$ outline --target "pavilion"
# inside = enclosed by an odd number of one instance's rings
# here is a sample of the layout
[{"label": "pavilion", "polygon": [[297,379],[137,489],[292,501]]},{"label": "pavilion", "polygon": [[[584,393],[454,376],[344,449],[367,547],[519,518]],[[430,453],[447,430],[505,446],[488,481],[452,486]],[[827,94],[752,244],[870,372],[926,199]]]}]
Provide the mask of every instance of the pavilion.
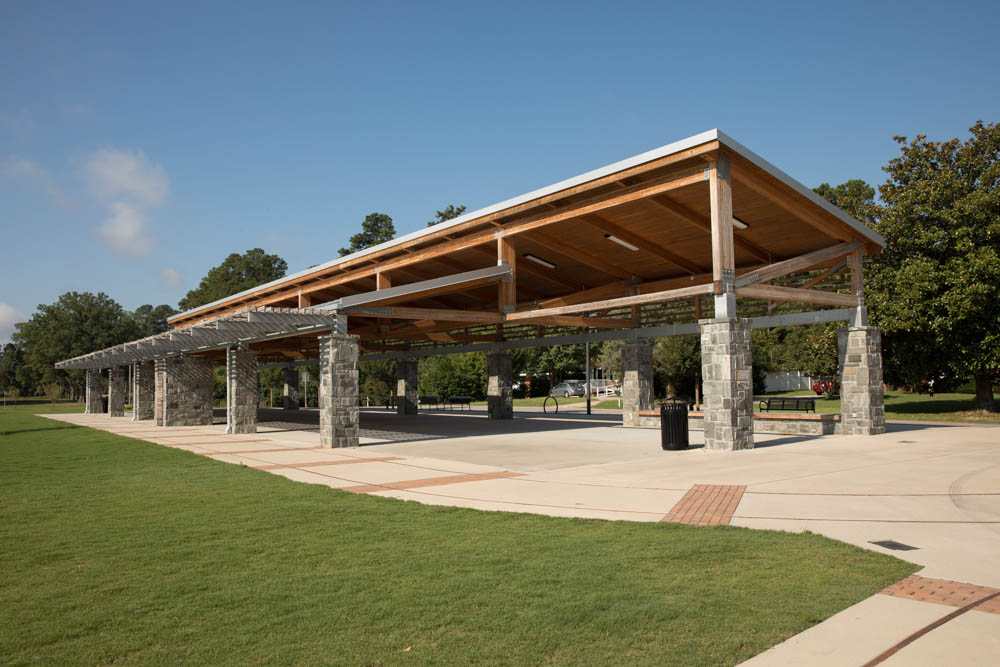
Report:
[{"label": "pavilion", "polygon": [[488,353],[488,415],[495,420],[513,418],[511,348],[623,339],[623,425],[634,426],[653,403],[652,337],[701,332],[705,442],[709,449],[743,449],[753,447],[751,328],[846,321],[841,337],[842,433],[875,435],[884,431],[880,331],[868,326],[863,290],[863,256],[881,252],[884,239],[722,132],[711,130],[173,316],[168,332],[59,362],[58,369],[87,369],[87,411],[100,412],[101,369],[108,369],[109,415],[124,416],[124,399],[131,381],[134,419],[151,419],[163,427],[211,424],[214,367],[227,366],[227,433],[256,431],[258,365],[286,367],[286,408],[298,408],[298,365],[319,364],[320,441],[327,447],[357,446],[359,423],[358,361],[397,359],[399,413],[417,412],[417,358],[477,350]]}]

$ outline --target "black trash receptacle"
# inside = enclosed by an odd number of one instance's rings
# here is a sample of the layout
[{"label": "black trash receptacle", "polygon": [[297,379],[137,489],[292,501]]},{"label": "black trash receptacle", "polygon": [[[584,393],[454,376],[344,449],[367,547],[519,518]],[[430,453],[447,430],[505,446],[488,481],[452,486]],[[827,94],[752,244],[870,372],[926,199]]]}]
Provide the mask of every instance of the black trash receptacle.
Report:
[{"label": "black trash receptacle", "polygon": [[662,404],[660,409],[661,423],[661,445],[663,450],[680,450],[687,449],[689,445],[688,420],[688,411],[686,403],[678,400],[672,400]]},{"label": "black trash receptacle", "polygon": [[105,395],[101,397],[102,409],[102,413],[108,413],[108,408],[109,400],[108,396]]}]

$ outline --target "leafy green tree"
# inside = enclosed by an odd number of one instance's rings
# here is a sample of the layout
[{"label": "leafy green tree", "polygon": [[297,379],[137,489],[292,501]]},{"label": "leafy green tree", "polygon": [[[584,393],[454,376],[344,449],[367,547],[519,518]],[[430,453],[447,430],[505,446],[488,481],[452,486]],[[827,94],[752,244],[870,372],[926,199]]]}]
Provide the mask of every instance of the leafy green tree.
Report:
[{"label": "leafy green tree", "polygon": [[63,395],[77,398],[83,393],[84,371],[66,371],[53,368],[56,362],[139,338],[139,330],[135,319],[115,301],[105,294],[69,292],[64,294],[53,304],[40,306],[27,322],[17,324],[13,339],[23,359],[18,371],[18,380],[25,393],[39,394],[45,391],[45,387],[55,384],[62,386]]},{"label": "leafy green tree", "polygon": [[20,389],[20,387],[17,379],[18,369],[22,362],[20,352],[14,343],[9,343],[5,345],[0,353],[0,394],[13,394]]},{"label": "leafy green tree", "polygon": [[436,395],[445,399],[454,395],[471,395],[477,400],[485,399],[488,379],[485,354],[473,352],[424,358],[419,361],[419,394],[424,395]]},{"label": "leafy green tree", "polygon": [[429,227],[455,218],[461,215],[466,209],[465,205],[456,206],[450,203],[445,209],[436,211],[435,219],[428,222],[427,225]]},{"label": "leafy green tree", "polygon": [[178,312],[169,305],[163,304],[155,307],[149,304],[138,307],[132,314],[137,327],[139,337],[143,337],[150,336],[167,331],[170,327],[166,319]]},{"label": "leafy green tree", "polygon": [[380,360],[378,361],[359,362],[359,391],[363,402],[366,397],[375,405],[385,405],[389,403],[390,397],[395,395],[397,378],[396,374],[397,360]]},{"label": "leafy green tree", "polygon": [[243,291],[284,277],[289,263],[276,255],[269,255],[260,248],[253,248],[240,255],[234,252],[220,264],[209,271],[196,288],[190,291],[178,304],[181,310],[189,310]]},{"label": "leafy green tree", "polygon": [[366,217],[362,223],[362,231],[350,237],[350,247],[339,249],[339,253],[342,257],[365,249],[391,240],[395,237],[395,231],[392,219],[388,214],[373,212]]},{"label": "leafy green tree", "polygon": [[910,142],[904,137],[895,137],[902,153],[883,168],[890,176],[880,188],[882,202],[877,229],[888,241],[884,252],[867,262],[866,296],[874,324],[886,331],[887,351],[893,360],[892,370],[919,381],[951,374],[975,379],[977,409],[995,412],[992,388],[1000,375],[1000,158],[1000,124],[977,122],[970,130],[971,136],[965,143],[957,139],[938,142],[928,141],[922,133]]},{"label": "leafy green tree", "polygon": [[853,179],[836,186],[824,183],[813,189],[818,195],[842,209],[857,220],[873,227],[877,222],[878,208],[874,200],[875,194],[874,188],[861,179]]}]

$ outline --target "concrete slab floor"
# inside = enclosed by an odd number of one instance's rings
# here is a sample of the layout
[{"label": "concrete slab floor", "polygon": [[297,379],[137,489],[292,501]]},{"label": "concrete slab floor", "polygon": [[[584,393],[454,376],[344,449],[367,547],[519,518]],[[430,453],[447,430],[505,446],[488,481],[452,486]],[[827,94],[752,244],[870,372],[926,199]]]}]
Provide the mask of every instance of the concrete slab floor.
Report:
[{"label": "concrete slab floor", "polygon": [[[261,410],[258,434],[226,437],[223,425],[161,429],[147,423],[96,415],[51,415],[56,419],[158,442],[233,463],[289,466],[269,471],[298,481],[341,487],[363,484],[380,486],[376,494],[432,504],[618,520],[660,521],[694,484],[747,486],[730,522],[734,525],[794,531],[809,530],[923,565],[920,575],[1000,588],[1000,427],[890,424],[888,434],[875,437],[755,435],[756,449],[737,453],[704,451],[701,431],[690,432],[692,449],[675,452],[661,450],[658,430],[621,428],[619,414],[560,413],[556,416],[521,410],[513,421],[489,421],[483,408],[460,412],[432,411],[404,418],[378,407],[361,410],[361,447],[341,450],[318,449],[317,411]],[[910,634],[954,610],[931,603],[876,595],[752,660],[752,664],[856,664],[869,660]],[[894,655],[886,664],[927,664],[947,658],[950,664],[1000,663],[1000,614],[971,611],[927,633]],[[384,459],[350,465],[308,466],[343,457]],[[915,548],[897,552],[871,543],[889,539]],[[407,488],[406,483],[431,479],[436,485]],[[524,473],[516,477],[494,478],[505,472]]]}]

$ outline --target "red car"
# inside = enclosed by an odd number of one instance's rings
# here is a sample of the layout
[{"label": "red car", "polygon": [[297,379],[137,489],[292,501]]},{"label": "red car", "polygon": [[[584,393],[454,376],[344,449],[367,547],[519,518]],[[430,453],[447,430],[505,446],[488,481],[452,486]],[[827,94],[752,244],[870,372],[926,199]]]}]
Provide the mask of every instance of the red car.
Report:
[{"label": "red car", "polygon": [[840,384],[834,377],[822,377],[813,382],[813,389],[817,395],[822,395],[831,396],[839,394]]}]

